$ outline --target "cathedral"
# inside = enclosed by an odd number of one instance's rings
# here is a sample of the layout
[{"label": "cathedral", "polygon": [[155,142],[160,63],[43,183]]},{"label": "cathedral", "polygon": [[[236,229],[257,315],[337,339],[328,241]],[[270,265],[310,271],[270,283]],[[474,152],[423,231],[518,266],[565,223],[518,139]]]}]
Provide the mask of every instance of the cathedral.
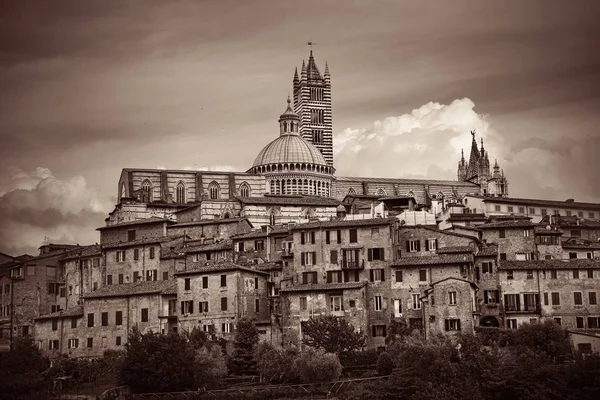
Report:
[{"label": "cathedral", "polygon": [[478,147],[474,133],[468,164],[463,155],[458,164],[458,177],[457,181],[416,179],[351,177],[337,176],[333,154],[333,135],[331,74],[327,63],[322,74],[311,51],[307,62],[303,61],[299,74],[296,67],[293,78],[293,101],[288,97],[286,110],[279,116],[279,134],[259,152],[252,166],[245,172],[232,172],[123,168],[119,182],[118,204],[106,221],[108,225],[152,217],[176,218],[176,213],[184,209],[195,209],[194,219],[208,219],[244,216],[260,226],[334,217],[338,206],[356,198],[409,200],[414,208],[439,213],[449,204],[460,203],[466,195],[508,197],[508,181],[496,162],[491,173],[488,151]]}]

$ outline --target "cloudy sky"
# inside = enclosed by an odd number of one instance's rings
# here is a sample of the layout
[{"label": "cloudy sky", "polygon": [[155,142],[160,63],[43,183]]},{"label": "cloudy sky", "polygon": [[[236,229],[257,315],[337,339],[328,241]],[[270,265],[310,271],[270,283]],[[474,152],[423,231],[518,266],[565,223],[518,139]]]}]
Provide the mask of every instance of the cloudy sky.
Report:
[{"label": "cloudy sky", "polygon": [[425,1],[241,0],[153,1],[2,1],[0,14],[0,251],[16,254],[35,251],[46,235],[53,241],[88,243],[98,241],[97,228],[114,204],[121,167],[213,168],[248,169],[260,149],[278,134],[277,119],[291,90],[294,68],[309,56],[308,40],[316,42],[314,53],[321,70],[327,60],[332,74],[335,148],[337,175],[403,177],[454,178],[461,147],[470,148],[470,130],[476,128],[492,158],[497,158],[509,179],[511,196],[600,202],[598,155],[600,151],[600,54],[598,50],[600,2],[447,0]]}]

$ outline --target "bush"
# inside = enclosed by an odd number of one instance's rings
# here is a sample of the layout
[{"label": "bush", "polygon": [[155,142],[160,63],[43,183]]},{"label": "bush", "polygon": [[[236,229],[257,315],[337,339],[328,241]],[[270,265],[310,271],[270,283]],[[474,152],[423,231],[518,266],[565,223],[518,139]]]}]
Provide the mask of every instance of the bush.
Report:
[{"label": "bush", "polygon": [[373,350],[368,350],[356,351],[348,353],[340,354],[339,357],[342,366],[347,367],[364,366],[369,365],[373,365],[377,364],[378,354],[377,350],[371,349]]},{"label": "bush", "polygon": [[245,318],[240,319],[235,337],[235,347],[233,355],[229,361],[229,370],[234,374],[240,375],[254,373],[256,370],[256,364],[254,358],[254,348],[259,341],[259,336],[258,331],[252,320]]},{"label": "bush", "polygon": [[378,357],[376,367],[378,375],[383,376],[387,376],[391,374],[393,370],[394,364],[390,354],[386,352],[382,352]]},{"label": "bush", "polygon": [[257,368],[263,382],[272,383],[294,383],[299,380],[294,366],[294,361],[298,355],[297,349],[293,347],[283,350],[277,349],[269,343],[262,343],[257,344],[255,351],[255,357]]},{"label": "bush", "polygon": [[195,382],[201,385],[205,388],[211,388],[216,386],[219,379],[227,375],[227,369],[226,362],[220,347],[221,346],[214,346],[208,347],[204,346],[196,350],[194,370],[195,378]]},{"label": "bush", "polygon": [[339,355],[359,350],[363,348],[365,343],[365,338],[363,334],[355,331],[354,327],[343,318],[339,318],[335,316],[329,315],[309,319],[303,327],[303,331],[306,337],[303,341],[304,344],[318,349],[322,349],[326,352],[333,353]]},{"label": "bush", "polygon": [[341,377],[342,367],[337,356],[337,355],[320,350],[315,350],[310,348],[305,352],[301,353],[294,362],[295,368],[301,381],[305,383],[324,382],[329,382]]}]

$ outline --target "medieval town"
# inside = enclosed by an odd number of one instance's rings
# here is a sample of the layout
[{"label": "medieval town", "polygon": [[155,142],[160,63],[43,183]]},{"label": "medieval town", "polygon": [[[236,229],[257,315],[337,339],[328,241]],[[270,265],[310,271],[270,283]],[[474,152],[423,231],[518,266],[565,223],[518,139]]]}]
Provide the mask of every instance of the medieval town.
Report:
[{"label": "medieval town", "polygon": [[[464,336],[483,337],[488,331],[503,335],[537,327],[560,330],[569,348],[555,363],[600,352],[600,203],[511,197],[511,178],[474,128],[460,158],[450,162],[457,172],[455,180],[346,176],[337,175],[332,112],[332,81],[336,74],[312,45],[296,67],[290,66],[290,87],[281,88],[281,114],[272,116],[272,142],[260,144],[255,160],[245,171],[144,168],[124,164],[120,176],[114,176],[116,205],[97,229],[98,242],[73,244],[44,242],[36,254],[0,254],[0,336],[12,353],[23,339],[29,339],[39,354],[53,364],[63,360],[101,360],[107,355],[130,351],[146,335],[201,335],[204,343],[217,343],[225,360],[239,353],[240,334],[250,329],[257,335],[253,345],[280,355],[291,349],[299,356],[320,347],[342,359],[352,352],[373,353],[378,375],[395,376],[380,371],[381,354],[403,354],[397,347],[407,335],[431,344],[446,340],[461,355],[461,345],[455,346]],[[345,346],[341,331],[330,331],[339,350],[318,343],[315,321],[348,326],[359,342]],[[259,375],[264,384],[267,365],[255,357],[251,368],[237,375]],[[200,389],[189,386],[154,390],[168,392]],[[394,372],[403,364],[391,356]],[[228,361],[225,376],[236,374]],[[392,398],[368,396],[363,392],[354,398]],[[512,398],[531,398],[517,394]]]}]

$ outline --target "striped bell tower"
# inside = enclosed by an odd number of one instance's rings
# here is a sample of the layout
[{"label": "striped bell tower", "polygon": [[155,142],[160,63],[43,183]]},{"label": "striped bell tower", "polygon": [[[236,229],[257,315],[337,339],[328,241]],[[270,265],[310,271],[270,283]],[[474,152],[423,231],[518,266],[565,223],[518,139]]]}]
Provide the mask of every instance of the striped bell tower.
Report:
[{"label": "striped bell tower", "polygon": [[293,82],[294,110],[300,117],[300,127],[299,132],[302,137],[317,147],[324,157],[328,165],[333,167],[333,141],[332,118],[331,85],[329,67],[325,65],[324,75],[321,74],[314,60],[312,49],[313,42],[309,42],[311,49],[309,59],[307,64],[303,61],[301,69],[300,78],[296,67]]}]

